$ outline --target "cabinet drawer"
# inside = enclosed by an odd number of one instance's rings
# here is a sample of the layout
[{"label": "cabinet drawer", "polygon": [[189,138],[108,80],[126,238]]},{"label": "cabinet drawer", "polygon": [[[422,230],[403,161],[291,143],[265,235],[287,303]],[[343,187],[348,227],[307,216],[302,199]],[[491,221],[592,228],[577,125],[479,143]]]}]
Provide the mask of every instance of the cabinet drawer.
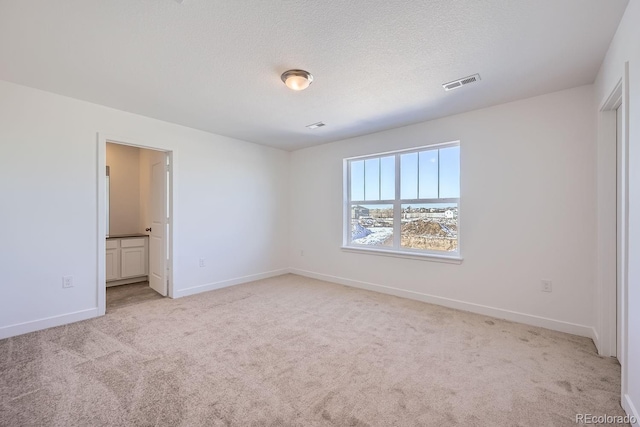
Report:
[{"label": "cabinet drawer", "polygon": [[106,249],[117,249],[119,240],[117,239],[113,239],[109,240],[106,240]]},{"label": "cabinet drawer", "polygon": [[145,239],[143,238],[135,238],[131,239],[122,239],[121,242],[121,246],[122,248],[135,247],[143,247],[145,244]]}]

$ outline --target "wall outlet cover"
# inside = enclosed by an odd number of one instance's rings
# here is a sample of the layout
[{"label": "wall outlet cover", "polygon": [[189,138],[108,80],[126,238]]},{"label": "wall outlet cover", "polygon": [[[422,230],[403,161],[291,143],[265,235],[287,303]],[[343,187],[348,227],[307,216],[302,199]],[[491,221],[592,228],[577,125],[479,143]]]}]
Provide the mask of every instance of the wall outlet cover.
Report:
[{"label": "wall outlet cover", "polygon": [[63,285],[62,283],[63,288],[68,288],[73,287],[73,276],[63,276]]}]

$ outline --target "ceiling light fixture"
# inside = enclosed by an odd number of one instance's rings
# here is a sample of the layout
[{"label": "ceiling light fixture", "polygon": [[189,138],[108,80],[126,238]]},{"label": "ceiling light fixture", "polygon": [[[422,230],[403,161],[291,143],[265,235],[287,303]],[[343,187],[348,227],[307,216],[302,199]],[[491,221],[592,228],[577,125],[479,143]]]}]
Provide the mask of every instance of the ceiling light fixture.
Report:
[{"label": "ceiling light fixture", "polygon": [[284,82],[286,86],[293,90],[300,91],[306,89],[313,81],[313,76],[308,72],[304,70],[292,69],[284,72],[281,76],[282,81]]}]

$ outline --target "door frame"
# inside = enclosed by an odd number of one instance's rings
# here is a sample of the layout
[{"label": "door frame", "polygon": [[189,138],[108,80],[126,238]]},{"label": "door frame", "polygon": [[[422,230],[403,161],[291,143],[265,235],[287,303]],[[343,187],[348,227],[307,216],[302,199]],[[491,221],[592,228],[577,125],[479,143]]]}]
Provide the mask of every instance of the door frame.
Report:
[{"label": "door frame", "polygon": [[[629,67],[626,61],[620,78],[598,107],[598,171],[597,175],[598,187],[598,249],[596,303],[598,318],[597,327],[600,334],[596,333],[598,351],[601,356],[617,356],[621,366],[621,399],[623,406],[627,392],[628,352],[628,255],[629,195],[628,191],[629,177],[629,164],[628,160],[629,144]],[[621,137],[618,145],[617,134],[616,111],[620,107],[621,125]],[[619,353],[617,347],[617,325],[620,329]],[[610,194],[615,187],[615,197]],[[616,208],[612,214],[612,205]],[[615,220],[614,227],[610,224]]]},{"label": "door frame", "polygon": [[173,150],[134,140],[130,138],[116,136],[99,132],[97,136],[97,255],[97,300],[98,316],[106,314],[106,248],[105,244],[106,228],[106,146],[107,142],[162,152],[166,154],[169,163],[167,182],[167,219],[168,229],[166,237],[167,241],[167,296],[173,298],[174,294],[173,277],[174,268],[173,245],[173,232],[174,228],[173,215],[173,168],[175,156]]},{"label": "door frame", "polygon": [[[598,125],[599,131],[599,173],[600,185],[598,189],[598,275],[599,287],[597,295],[600,307],[600,319],[599,353],[604,356],[615,356],[622,360],[617,353],[617,335],[618,319],[621,314],[617,295],[618,287],[623,288],[625,266],[624,261],[624,235],[626,231],[624,215],[625,196],[625,171],[624,167],[626,156],[624,142],[618,147],[617,126],[617,109],[622,107],[622,80],[619,80],[599,109]],[[619,186],[623,186],[622,199],[618,198]]]}]

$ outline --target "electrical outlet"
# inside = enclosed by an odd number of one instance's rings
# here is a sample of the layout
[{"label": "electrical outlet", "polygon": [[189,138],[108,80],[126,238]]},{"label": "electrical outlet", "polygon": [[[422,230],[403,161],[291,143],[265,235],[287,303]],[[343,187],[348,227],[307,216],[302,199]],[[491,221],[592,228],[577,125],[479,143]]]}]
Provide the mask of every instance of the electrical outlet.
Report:
[{"label": "electrical outlet", "polygon": [[541,283],[541,291],[544,292],[552,292],[552,281],[550,280],[542,280]]},{"label": "electrical outlet", "polygon": [[69,276],[63,276],[62,284],[63,288],[69,288],[73,287],[73,276]]},{"label": "electrical outlet", "polygon": [[300,256],[304,256],[304,250],[300,250]]},{"label": "electrical outlet", "polygon": [[204,258],[200,258],[199,261],[199,267],[205,267],[205,260]]}]

